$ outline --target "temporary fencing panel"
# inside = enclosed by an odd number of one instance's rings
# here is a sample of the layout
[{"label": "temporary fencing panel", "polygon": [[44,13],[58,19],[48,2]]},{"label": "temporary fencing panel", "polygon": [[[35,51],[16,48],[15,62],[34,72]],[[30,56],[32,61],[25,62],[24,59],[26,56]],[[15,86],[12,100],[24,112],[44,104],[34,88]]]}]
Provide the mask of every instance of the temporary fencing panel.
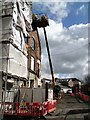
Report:
[{"label": "temporary fencing panel", "polygon": [[42,103],[45,102],[45,89],[39,88],[32,88],[34,89],[28,88],[20,88],[20,101],[31,102],[29,103],[34,102],[38,102]]},{"label": "temporary fencing panel", "polygon": [[25,101],[31,103],[32,101],[32,93],[33,95],[32,90],[31,88],[21,88],[20,91],[20,101]]},{"label": "temporary fencing panel", "polygon": [[34,88],[33,91],[33,102],[41,102],[41,103],[45,102],[45,89],[39,88]]}]

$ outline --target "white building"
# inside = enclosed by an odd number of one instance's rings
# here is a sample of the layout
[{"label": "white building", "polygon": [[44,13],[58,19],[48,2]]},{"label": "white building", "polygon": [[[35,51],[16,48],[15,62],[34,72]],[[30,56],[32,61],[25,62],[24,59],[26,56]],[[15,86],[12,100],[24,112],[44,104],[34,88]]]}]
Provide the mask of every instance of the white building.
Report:
[{"label": "white building", "polygon": [[[32,5],[31,2],[26,2],[26,0],[16,0],[12,1],[6,0],[3,1],[2,2],[2,6],[0,6],[0,10],[2,10],[2,14],[1,15],[0,20],[2,24],[2,26],[0,29],[1,33],[2,33],[0,41],[0,68],[1,78],[0,79],[1,87],[2,85],[5,90],[7,89],[10,90],[13,85],[16,84],[20,83],[21,85],[20,81],[24,81],[24,85],[27,80],[28,76],[27,63],[28,59],[27,58],[27,47],[26,49],[28,33],[26,27],[26,21],[28,21],[30,30],[31,30],[32,14],[31,9]],[[7,87],[6,85],[7,82]]]}]

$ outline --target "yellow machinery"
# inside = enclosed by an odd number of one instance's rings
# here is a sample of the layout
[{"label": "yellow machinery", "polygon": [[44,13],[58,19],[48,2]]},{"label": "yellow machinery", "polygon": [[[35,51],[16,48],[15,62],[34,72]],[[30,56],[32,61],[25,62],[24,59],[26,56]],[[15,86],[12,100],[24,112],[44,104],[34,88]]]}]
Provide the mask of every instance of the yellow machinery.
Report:
[{"label": "yellow machinery", "polygon": [[49,23],[47,15],[44,15],[40,17],[39,15],[39,17],[35,14],[34,13],[32,17],[33,19],[32,26],[33,30],[37,30],[37,27],[42,28],[43,28],[44,32],[45,40],[46,41],[46,45],[48,56],[50,67],[52,78],[53,88],[56,84],[53,71],[52,61],[51,60],[49,46],[47,36],[45,27],[50,25],[49,24]]}]

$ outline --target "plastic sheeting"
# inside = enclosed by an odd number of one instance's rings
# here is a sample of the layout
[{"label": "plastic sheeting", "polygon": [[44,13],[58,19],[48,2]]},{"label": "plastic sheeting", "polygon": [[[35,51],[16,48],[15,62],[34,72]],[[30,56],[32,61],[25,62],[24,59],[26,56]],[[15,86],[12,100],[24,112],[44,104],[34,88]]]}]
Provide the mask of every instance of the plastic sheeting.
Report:
[{"label": "plastic sheeting", "polygon": [[10,17],[6,17],[8,18],[2,18],[2,39],[0,39],[0,41],[10,40],[8,39],[11,38],[12,34],[13,36],[12,26],[11,28],[12,24],[12,18]]},{"label": "plastic sheeting", "polygon": [[[31,9],[31,5],[27,4],[29,5],[27,5],[25,0],[20,0],[22,1],[16,0],[17,3],[13,6],[15,6],[14,11],[14,16],[13,14],[14,18],[13,16],[15,24],[17,25],[18,24],[22,29],[22,30],[26,37],[27,37],[27,34],[25,20],[27,20],[30,25],[31,25],[32,18]],[[30,26],[30,27],[31,27],[31,26]]]},{"label": "plastic sheeting", "polygon": [[[0,102],[2,102],[2,73],[0,71]],[[0,19],[0,40],[2,36],[2,19]],[[0,105],[0,120],[4,117],[3,116],[2,105]],[[2,68],[2,59],[0,57],[0,63]],[[2,8],[2,2],[0,0],[0,8]],[[2,48],[2,44],[0,42],[0,47],[1,48]],[[0,9],[0,16],[1,14],[2,11],[1,10],[3,9]],[[2,50],[1,49],[0,50],[1,56],[2,54]]]},{"label": "plastic sheeting", "polygon": [[[1,93],[2,89],[2,73],[0,73],[0,102],[2,99],[1,95],[2,97],[2,91]],[[0,40],[2,36],[2,19],[0,19]],[[0,42],[0,49],[1,47],[0,52],[2,56],[2,44]],[[0,57],[0,63],[2,68],[2,59]],[[1,9],[2,7],[2,2],[0,2],[0,7]],[[0,8],[0,13],[0,15],[2,11],[1,10]]]},{"label": "plastic sheeting", "polygon": [[0,63],[0,72],[5,71],[3,72],[7,72],[7,64],[8,60],[7,62],[7,57],[9,57],[9,45],[7,44],[1,44],[0,47],[0,61],[3,61],[1,62]]},{"label": "plastic sheeting", "polygon": [[9,73],[13,73],[15,75],[22,77],[27,78],[27,57],[20,51],[16,49],[10,44],[9,54],[9,58],[12,58],[10,59],[9,59],[8,63],[9,61],[8,66],[8,71]]},{"label": "plastic sheeting", "polygon": [[[3,11],[2,15],[10,15],[7,13],[11,13],[9,14],[13,16],[11,17],[12,16],[4,17],[3,20],[3,27],[2,32],[3,32],[1,41],[2,40],[11,40],[12,38],[13,44],[14,44],[23,52],[26,54],[27,54],[26,44],[25,41],[25,37],[27,37],[28,33],[27,33],[25,20],[27,20],[30,26],[29,27],[31,30],[32,13],[31,15],[31,4],[25,4],[27,3],[23,0],[17,0],[13,1],[14,5],[9,2],[7,2],[7,0],[3,1],[3,8],[2,12]],[[11,9],[10,7],[11,5]]]},{"label": "plastic sheeting", "polygon": [[[32,23],[32,13],[30,9],[32,9],[31,2],[30,1],[27,2],[28,3],[28,5],[26,4],[26,2],[24,2],[24,7],[25,8],[23,12],[23,15],[24,15],[26,20],[28,21],[29,23]],[[31,27],[31,24],[30,24],[30,28],[33,28]],[[24,0],[25,1],[25,0]]]},{"label": "plastic sheeting", "polygon": [[[27,57],[20,51],[11,44],[3,44],[2,48],[3,56],[2,55],[0,51],[0,56],[3,60],[2,65],[0,63],[0,71],[2,71],[10,73],[13,75],[15,75],[21,77],[27,78],[27,72],[28,74],[27,69]],[[8,56],[8,60],[7,62],[7,58]]]}]

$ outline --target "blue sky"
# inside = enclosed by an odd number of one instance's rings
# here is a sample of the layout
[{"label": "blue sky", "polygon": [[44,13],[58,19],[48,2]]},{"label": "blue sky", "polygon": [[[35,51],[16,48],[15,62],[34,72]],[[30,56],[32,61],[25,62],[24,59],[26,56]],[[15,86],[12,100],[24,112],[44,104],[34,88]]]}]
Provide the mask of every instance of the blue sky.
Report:
[{"label": "blue sky", "polygon": [[85,3],[81,2],[77,2],[76,4],[76,2],[72,4],[68,4],[68,8],[70,11],[67,17],[63,19],[63,22],[64,26],[68,26],[66,27],[73,25],[74,24],[87,23],[88,21],[88,4],[86,1]]},{"label": "blue sky", "polygon": [[[48,2],[44,3],[45,2],[37,2],[39,3],[34,2],[32,7],[33,9],[33,13],[40,14],[47,14],[49,18],[49,26],[47,27],[46,28],[49,44],[52,60],[55,76],[56,77],[74,77],[78,78],[83,79],[84,77],[88,72],[88,46],[87,48],[88,42],[88,2],[51,2],[53,3]],[[41,40],[42,56],[41,69],[41,73],[42,77],[50,78],[50,72],[49,67],[47,54],[45,45],[44,40],[43,32],[42,29],[39,29],[39,32]]]},{"label": "blue sky", "polygon": [[[62,18],[62,22],[65,27],[68,27],[75,24],[86,23],[88,22],[88,2],[71,2],[73,3],[69,2],[68,1],[67,8],[66,7],[68,14],[66,17]],[[46,14],[50,17],[48,18],[55,20],[56,22],[60,22],[59,21],[57,14],[51,12],[48,6],[47,5],[46,7],[44,2],[40,3],[37,2],[38,3],[34,2],[36,3],[33,3],[33,13],[40,14]],[[53,3],[51,3],[50,6],[53,6]],[[58,12],[60,12],[59,10]]]}]

